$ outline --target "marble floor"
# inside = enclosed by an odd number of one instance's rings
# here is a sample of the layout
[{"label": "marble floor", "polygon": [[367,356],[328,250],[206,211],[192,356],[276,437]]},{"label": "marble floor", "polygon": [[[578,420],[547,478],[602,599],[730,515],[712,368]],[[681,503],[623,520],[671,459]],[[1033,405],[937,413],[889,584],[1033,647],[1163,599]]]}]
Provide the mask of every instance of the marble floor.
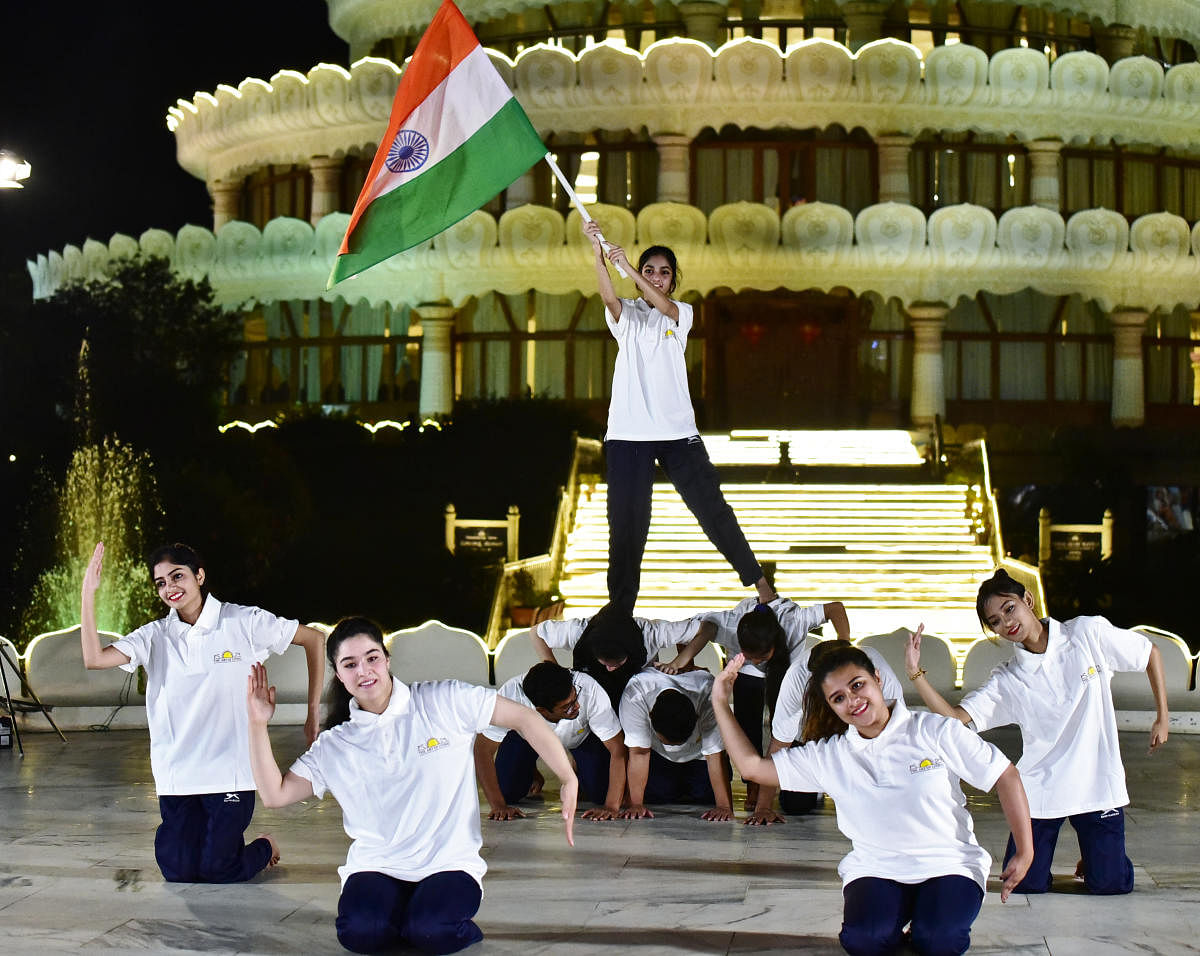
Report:
[{"label": "marble floor", "polygon": [[[347,843],[336,803],[328,798],[276,811],[259,809],[252,833],[269,829],[281,844],[283,863],[248,885],[166,885],[153,862],[152,839],[158,820],[144,731],[72,732],[66,746],[49,734],[26,734],[26,757],[0,750],[0,952],[16,955],[66,952],[304,953],[340,951],[333,928],[338,888],[335,868],[343,861]],[[767,829],[702,822],[696,808],[668,808],[649,821],[578,824],[575,849],[566,846],[552,791],[527,820],[483,824],[488,873],[479,923],[487,936],[473,956],[612,953],[669,954],[836,953],[841,901],[835,865],[848,846],[836,829],[832,807]],[[1137,889],[1127,898],[1089,898],[1070,878],[1077,854],[1073,834],[1065,828],[1056,864],[1056,893],[1001,902],[990,891],[974,928],[973,953],[1092,955],[1200,953],[1200,866],[1196,818],[1191,816],[1200,783],[1200,736],[1175,735],[1161,754],[1147,757],[1143,733],[1121,735],[1133,802],[1128,814],[1128,848],[1137,870]],[[996,856],[1008,832],[993,796],[971,796],[980,840]],[[275,750],[282,762],[302,749],[299,727],[276,728]],[[1008,730],[993,738],[1011,755],[1018,738]]]}]

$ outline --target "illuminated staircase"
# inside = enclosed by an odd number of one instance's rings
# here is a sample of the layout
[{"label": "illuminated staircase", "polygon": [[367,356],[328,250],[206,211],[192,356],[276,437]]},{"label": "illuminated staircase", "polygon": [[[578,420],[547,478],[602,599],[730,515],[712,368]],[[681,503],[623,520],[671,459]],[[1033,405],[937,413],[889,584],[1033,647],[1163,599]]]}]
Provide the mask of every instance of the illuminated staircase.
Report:
[{"label": "illuminated staircase", "polygon": [[[915,481],[803,483],[805,470],[838,467],[846,474],[892,468],[912,479],[922,459],[907,432],[818,432],[756,437],[704,436],[717,466],[771,465],[781,437],[790,443],[792,465],[802,483],[723,483],[723,489],[759,561],[775,561],[777,591],[802,604],[839,600],[846,604],[854,638],[926,623],[926,630],[959,644],[975,640],[980,633],[974,610],[975,591],[992,567],[990,548],[977,543],[967,486]],[[714,549],[669,483],[655,485],[652,524],[643,563],[637,615],[675,620],[706,609],[730,607],[755,591],[742,586],[722,556]],[[606,486],[581,489],[574,528],[569,536],[561,587],[569,617],[588,615],[605,603],[607,558]]]}]

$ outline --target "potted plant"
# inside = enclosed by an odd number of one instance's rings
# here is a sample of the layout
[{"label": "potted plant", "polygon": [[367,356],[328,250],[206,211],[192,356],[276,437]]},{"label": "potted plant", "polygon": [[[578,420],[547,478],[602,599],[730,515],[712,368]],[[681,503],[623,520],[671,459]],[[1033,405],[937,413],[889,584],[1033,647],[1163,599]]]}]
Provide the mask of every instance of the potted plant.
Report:
[{"label": "potted plant", "polygon": [[509,607],[509,616],[513,627],[528,627],[540,620],[556,617],[561,614],[562,602],[557,593],[552,590],[536,588],[532,573],[523,568],[512,574]]}]

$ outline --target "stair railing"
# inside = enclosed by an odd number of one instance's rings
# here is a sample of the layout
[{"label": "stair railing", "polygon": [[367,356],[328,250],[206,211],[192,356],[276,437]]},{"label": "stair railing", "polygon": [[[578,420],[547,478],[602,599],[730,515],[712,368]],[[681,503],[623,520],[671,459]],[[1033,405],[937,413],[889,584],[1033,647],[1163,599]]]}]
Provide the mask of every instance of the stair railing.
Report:
[{"label": "stair railing", "polygon": [[503,635],[505,613],[510,603],[513,576],[520,570],[527,570],[533,579],[534,587],[540,590],[552,590],[562,573],[568,536],[574,524],[581,477],[599,471],[603,444],[598,440],[579,437],[576,432],[573,436],[574,448],[566,485],[560,486],[557,512],[548,553],[504,563],[496,582],[484,638],[490,650],[494,650]]},{"label": "stair railing", "polygon": [[1034,611],[1040,616],[1047,615],[1044,587],[1038,567],[1007,555],[1004,548],[999,511],[991,476],[986,440],[981,438],[964,444],[962,450],[965,465],[974,464],[967,460],[973,455],[977,457],[978,465],[977,473],[980,481],[979,492],[982,507],[979,517],[982,523],[980,534],[990,546],[994,567],[1003,569],[1033,594],[1035,606]]}]

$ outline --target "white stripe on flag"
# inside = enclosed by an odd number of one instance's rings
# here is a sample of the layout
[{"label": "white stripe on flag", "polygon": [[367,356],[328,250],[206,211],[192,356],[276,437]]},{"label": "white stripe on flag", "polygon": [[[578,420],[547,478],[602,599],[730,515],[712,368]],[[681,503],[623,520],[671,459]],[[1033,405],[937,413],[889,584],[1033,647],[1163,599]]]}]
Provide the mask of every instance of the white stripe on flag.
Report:
[{"label": "white stripe on flag", "polygon": [[384,165],[371,187],[370,200],[378,198],[425,173],[456,150],[493,117],[512,97],[512,93],[500,77],[482,46],[475,48],[426,98],[410,115],[401,129],[419,131],[429,142],[429,157],[418,169],[393,173]]}]

